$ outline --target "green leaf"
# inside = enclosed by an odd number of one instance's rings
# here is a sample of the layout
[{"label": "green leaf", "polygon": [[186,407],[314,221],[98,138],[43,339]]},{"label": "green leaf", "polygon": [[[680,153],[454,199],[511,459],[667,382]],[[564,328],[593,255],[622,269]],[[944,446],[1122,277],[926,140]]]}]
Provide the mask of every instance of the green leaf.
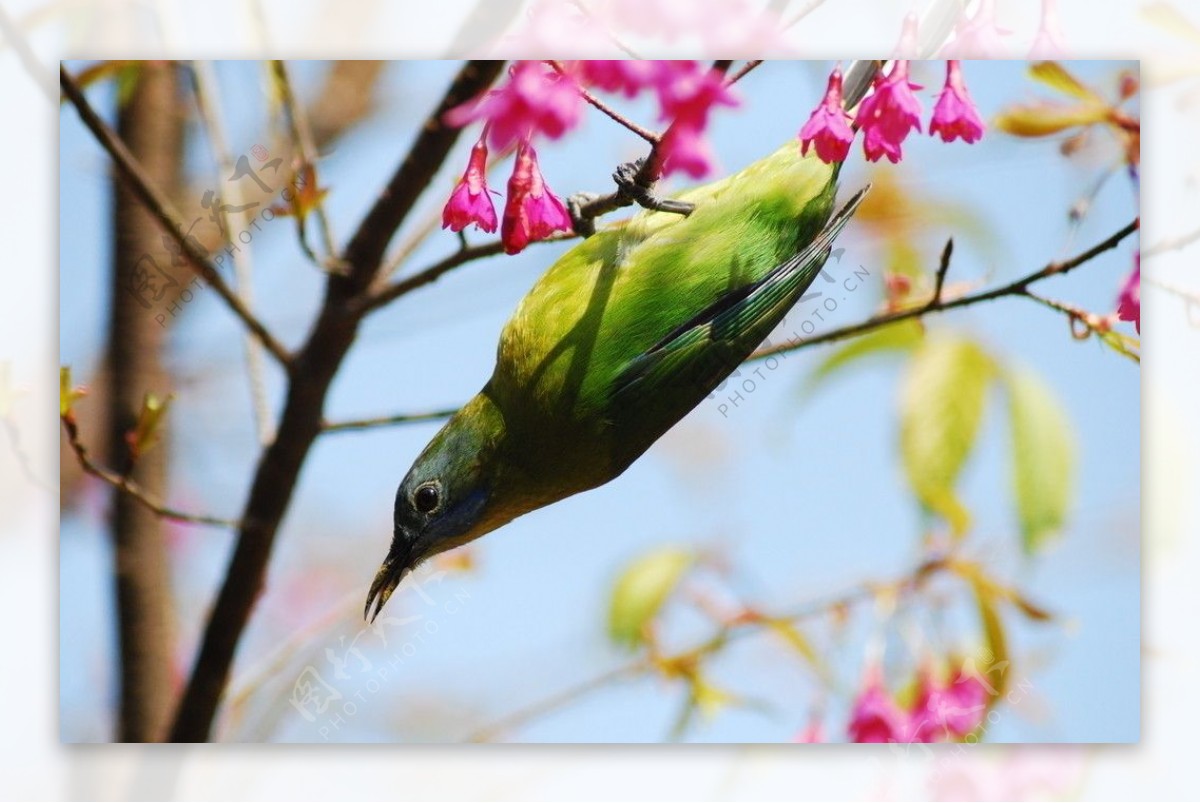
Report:
[{"label": "green leaf", "polygon": [[983,414],[988,387],[995,370],[992,360],[976,342],[967,339],[943,336],[927,339],[910,360],[902,382],[900,398],[900,444],[902,461],[909,483],[918,499],[925,507],[943,517],[959,537],[971,526],[969,513],[956,496],[955,486],[962,468],[974,445]]},{"label": "green leaf", "polygon": [[1051,103],[1040,103],[1027,105],[1017,105],[1010,107],[998,115],[994,122],[995,127],[1010,134],[1023,137],[1039,137],[1052,135],[1073,128],[1095,124],[1106,120],[1110,111],[1107,106],[1088,103],[1067,106]]},{"label": "green leaf", "polygon": [[1000,591],[1001,587],[984,574],[977,564],[959,561],[952,564],[952,569],[971,585],[975,596],[987,652],[980,666],[975,666],[990,687],[988,706],[989,710],[1004,692],[1010,664],[1006,632],[998,608],[998,603],[1004,600]]},{"label": "green leaf", "polygon": [[1084,101],[1101,105],[1105,105],[1104,99],[1094,91],[1080,81],[1058,62],[1054,61],[1041,61],[1033,64],[1029,69],[1030,75],[1037,80],[1050,87],[1062,93]]},{"label": "green leaf", "polygon": [[656,616],[666,600],[695,560],[693,553],[678,547],[663,547],[646,554],[636,560],[625,569],[615,583],[611,599],[609,618],[609,635],[617,644],[632,648],[638,646],[644,639],[646,625]]},{"label": "green leaf", "polygon": [[1059,401],[1039,377],[1028,370],[1014,368],[1005,375],[1011,424],[1015,499],[1023,547],[1026,553],[1033,554],[1062,529],[1066,519],[1074,482],[1075,445],[1068,416]]},{"label": "green leaf", "polygon": [[74,402],[86,395],[86,390],[83,388],[73,388],[71,380],[71,370],[69,366],[62,366],[60,369],[60,417],[70,415]]},{"label": "green leaf", "polygon": [[143,403],[134,429],[125,435],[132,459],[136,460],[156,445],[161,438],[161,425],[172,400],[172,395],[162,398],[148,391],[143,398]]},{"label": "green leaf", "polygon": [[1136,338],[1113,329],[1107,331],[1097,332],[1100,341],[1116,352],[1135,361],[1140,363],[1140,339]]},{"label": "green leaf", "polygon": [[829,377],[843,368],[868,356],[911,351],[920,343],[924,336],[924,328],[918,320],[908,319],[876,329],[847,343],[831,352],[806,379],[802,389],[803,396],[811,395]]}]

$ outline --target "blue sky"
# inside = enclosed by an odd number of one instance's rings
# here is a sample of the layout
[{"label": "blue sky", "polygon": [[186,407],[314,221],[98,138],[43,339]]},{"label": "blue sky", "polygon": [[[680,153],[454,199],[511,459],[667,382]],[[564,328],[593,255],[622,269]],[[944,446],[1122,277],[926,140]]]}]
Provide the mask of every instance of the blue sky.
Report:
[{"label": "blue sky", "polygon": [[[392,604],[393,615],[423,615],[413,632],[434,624],[364,704],[331,734],[290,710],[285,698],[305,665],[330,673],[324,649],[339,651],[360,633],[361,600],[388,543],[394,489],[436,424],[325,437],[312,453],[282,531],[266,595],[240,651],[234,678],[254,677],[299,626],[299,647],[252,698],[243,721],[228,723],[227,738],[258,739],[255,722],[272,722],[269,738],[295,741],[455,739],[482,723],[628,660],[604,639],[607,590],[624,563],[658,543],[720,546],[751,596],[784,609],[872,578],[895,577],[920,558],[920,518],[897,463],[895,408],[899,364],[884,361],[855,369],[803,401],[798,386],[824,351],[813,350],[785,359],[736,410],[722,410],[720,397],[702,404],[617,481],[521,519],[478,543],[478,568],[430,587],[431,607],[412,591]],[[1000,741],[1133,741],[1139,734],[1139,375],[1137,366],[1090,342],[1072,342],[1063,319],[1033,304],[1006,299],[930,320],[930,326],[974,335],[1000,360],[1030,366],[1050,384],[1069,412],[1080,449],[1078,487],[1069,528],[1052,551],[1031,562],[1016,555],[1005,422],[1000,399],[992,397],[983,434],[963,480],[963,495],[976,519],[973,542],[1061,621],[1047,628],[1012,620],[1015,655],[1033,690],[988,732]],[[990,227],[996,246],[987,250],[947,225],[930,227],[930,254],[950,234],[958,234],[951,281],[1000,282],[1080,250],[1126,224],[1138,211],[1124,175],[1112,177],[1073,236],[1064,212],[1091,186],[1098,168],[1065,163],[1051,142],[1022,142],[991,132],[974,147],[913,137],[895,177],[908,188],[974,210]],[[490,374],[497,334],[519,299],[562,246],[537,246],[519,256],[472,264],[372,317],[333,387],[326,414],[332,420],[454,405],[472,395]],[[181,385],[172,424],[179,449],[172,474],[180,505],[235,517],[257,454],[238,329],[213,295],[199,297],[171,333],[169,358]],[[107,311],[108,187],[105,160],[73,114],[63,114],[61,130],[61,360],[85,378],[99,357]],[[103,524],[90,512],[62,522],[61,732],[67,740],[104,740],[113,696],[111,600]],[[321,165],[335,232],[343,240],[372,201],[455,65],[403,63],[388,68],[377,113],[341,140]],[[736,171],[794,135],[822,88],[829,64],[774,63],[747,78],[742,109],[717,115],[711,135],[723,169]],[[690,737],[702,741],[785,741],[805,723],[813,684],[776,646],[751,641],[713,675],[724,687],[777,700],[778,712],[730,711],[698,726]],[[676,690],[656,680],[609,688],[514,734],[529,741],[659,740],[680,704]],[[279,222],[254,241],[256,288],[264,319],[289,343],[297,343],[316,304],[321,276],[298,254],[290,225]],[[640,154],[639,142],[594,113],[576,136],[538,148],[548,182],[559,193],[604,189],[614,164]],[[181,639],[189,650],[226,558],[230,537],[207,529],[188,536],[177,570]],[[265,137],[263,81],[257,64],[217,65],[235,150],[242,152]],[[1074,275],[1046,284],[1046,294],[1106,312],[1132,260],[1133,240]],[[967,64],[967,83],[986,118],[1007,102],[1040,94],[1019,63]],[[853,223],[839,241],[845,265],[863,265],[874,278],[827,316],[830,326],[854,322],[876,305],[882,267]],[[840,676],[852,684],[871,628],[867,614],[835,655]],[[415,254],[410,266],[422,266],[457,247],[451,235],[439,232]],[[1092,61],[1071,66],[1081,77],[1107,86],[1120,65]],[[858,152],[841,179],[843,197],[865,182]],[[311,602],[307,621],[334,612],[320,628],[291,619],[297,597]],[[319,76],[319,64],[294,67],[301,92]],[[926,64],[915,76],[934,90],[940,83],[940,64]],[[465,160],[465,140],[438,185],[446,188]],[[205,170],[207,149],[201,142],[188,155],[192,169]],[[295,584],[324,566],[320,588]],[[423,202],[434,210],[445,196],[435,188]],[[840,729],[841,711],[830,706],[829,730]],[[631,112],[649,122],[654,109],[635,104]],[[367,659],[382,667],[390,653],[377,649]],[[796,324],[812,313],[801,305],[789,319]],[[352,678],[344,696],[361,690]]]}]

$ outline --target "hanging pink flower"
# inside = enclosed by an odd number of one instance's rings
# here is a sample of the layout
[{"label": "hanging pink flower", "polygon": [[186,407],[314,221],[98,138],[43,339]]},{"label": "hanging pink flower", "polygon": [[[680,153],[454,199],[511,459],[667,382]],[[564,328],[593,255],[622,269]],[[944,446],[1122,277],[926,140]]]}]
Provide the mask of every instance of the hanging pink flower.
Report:
[{"label": "hanging pink flower", "polygon": [[901,35],[893,52],[893,58],[902,59],[913,59],[919,57],[918,18],[916,13],[910,11],[903,20]]},{"label": "hanging pink flower", "polygon": [[963,738],[981,725],[986,715],[988,699],[992,692],[976,672],[959,669],[952,674],[942,692],[942,702],[943,708],[940,713],[940,722],[954,738]]},{"label": "hanging pink flower", "polygon": [[885,78],[877,78],[872,93],[865,98],[860,105],[856,121],[864,134],[864,151],[869,161],[876,161],[885,156],[894,164],[902,158],[901,144],[912,129],[921,130],[921,106],[912,90],[921,88],[908,80],[909,62],[905,60],[897,60]]},{"label": "hanging pink flower", "polygon": [[995,0],[979,0],[979,4],[974,14],[967,18],[965,14],[956,26],[953,39],[941,50],[941,56],[971,59],[1006,59],[1008,55],[1001,37],[1010,32],[1001,28],[995,22]]},{"label": "hanging pink flower", "polygon": [[1136,329],[1140,335],[1140,253],[1135,258],[1135,268],[1126,279],[1120,291],[1118,298],[1118,307],[1117,312],[1119,320],[1134,322]]},{"label": "hanging pink flower", "polygon": [[481,136],[478,142],[473,146],[465,172],[451,194],[443,210],[442,227],[450,229],[455,232],[460,232],[472,223],[485,232],[494,232],[497,227],[497,217],[486,181],[486,167],[488,152],[485,141],[485,136]]},{"label": "hanging pink flower", "polygon": [[522,140],[518,146],[513,172],[508,182],[508,191],[501,228],[501,237],[505,252],[510,255],[520,252],[531,242],[547,238],[556,231],[572,231],[572,224],[569,214],[561,201],[547,186],[538,165],[536,152],[527,140]]},{"label": "hanging pink flower", "polygon": [[489,133],[488,142],[495,148],[503,148],[517,141],[541,135],[556,140],[577,124],[581,115],[582,97],[573,79],[558,73],[540,61],[517,61],[510,70],[508,79],[504,85],[449,111],[445,119],[448,124],[461,127],[477,120],[487,120]]},{"label": "hanging pink flower", "polygon": [[667,176],[681,172],[695,178],[701,178],[712,172],[715,160],[711,147],[701,130],[689,121],[681,121],[670,128],[659,146],[663,156],[661,167],[662,175]]},{"label": "hanging pink flower", "polygon": [[1047,60],[1061,57],[1065,51],[1064,38],[1057,12],[1057,0],[1042,0],[1040,25],[1028,55],[1029,59]]},{"label": "hanging pink flower", "polygon": [[688,121],[702,132],[707,125],[709,111],[716,106],[734,107],[738,105],[737,97],[726,83],[724,75],[694,61],[667,61],[658,78],[658,88],[662,119]]},{"label": "hanging pink flower", "polygon": [[664,62],[657,85],[662,119],[672,121],[660,146],[663,157],[661,169],[664,176],[683,171],[693,178],[701,178],[712,171],[714,162],[710,145],[704,136],[711,110],[717,106],[737,106],[738,100],[726,84],[723,75],[694,61]]},{"label": "hanging pink flower", "polygon": [[945,84],[935,105],[929,132],[931,136],[939,134],[944,142],[949,142],[959,137],[969,144],[978,141],[983,135],[984,125],[970,97],[962,76],[961,63],[956,60],[948,60],[947,65],[947,75]]},{"label": "hanging pink flower", "polygon": [[807,155],[810,145],[814,146],[818,158],[827,163],[840,162],[846,160],[854,135],[850,125],[850,116],[843,107],[842,92],[842,72],[836,67],[829,77],[825,95],[799,133],[802,155]]},{"label": "hanging pink flower", "polygon": [[868,681],[853,704],[850,722],[848,726],[848,736],[851,741],[857,743],[884,743],[905,741],[906,719],[904,714],[884,688],[877,672],[871,672],[868,677]]}]

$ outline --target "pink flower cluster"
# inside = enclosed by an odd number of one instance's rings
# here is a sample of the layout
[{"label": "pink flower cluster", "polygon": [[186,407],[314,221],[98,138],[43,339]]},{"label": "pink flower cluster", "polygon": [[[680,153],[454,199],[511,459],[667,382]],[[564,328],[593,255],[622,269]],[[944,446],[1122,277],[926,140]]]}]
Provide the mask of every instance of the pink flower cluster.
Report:
[{"label": "pink flower cluster", "polygon": [[446,113],[446,123],[459,127],[483,120],[484,132],[472,150],[468,165],[443,210],[443,226],[457,232],[472,224],[489,233],[496,230],[497,218],[484,175],[489,145],[500,150],[515,144],[517,154],[500,227],[506,253],[517,253],[530,242],[547,238],[557,231],[571,231],[572,225],[563,203],[545,184],[532,143],[537,136],[556,141],[581,122],[585,86],[631,98],[648,89],[657,96],[661,119],[670,123],[659,146],[662,175],[680,172],[699,178],[712,171],[713,158],[705,133],[713,107],[736,105],[737,100],[721,75],[694,61],[617,61],[590,60],[553,64],[536,61],[516,61],[503,85]]},{"label": "pink flower cluster", "polygon": [[[868,160],[877,161],[885,157],[893,164],[902,159],[902,144],[912,130],[921,131],[921,105],[913,91],[922,88],[909,81],[909,60],[895,60],[888,72],[877,77],[871,93],[860,103],[853,124],[862,131],[864,152]],[[835,68],[829,79],[825,95],[799,133],[803,154],[813,145],[819,159],[828,163],[842,161],[847,157],[855,135],[850,116],[843,106],[841,71]],[[945,143],[960,138],[971,144],[983,137],[984,125],[965,86],[959,61],[952,60],[947,63],[946,81],[935,105],[929,128],[930,135],[940,135]]]},{"label": "pink flower cluster", "polygon": [[[880,672],[877,668],[868,672],[866,681],[854,701],[847,730],[847,738],[854,743],[923,743],[963,739],[981,725],[986,714],[989,689],[980,677],[971,671],[960,668],[943,681],[931,670],[923,670],[918,677],[915,695],[910,705],[902,707],[883,685]],[[809,724],[796,741],[820,741],[820,725]]]}]

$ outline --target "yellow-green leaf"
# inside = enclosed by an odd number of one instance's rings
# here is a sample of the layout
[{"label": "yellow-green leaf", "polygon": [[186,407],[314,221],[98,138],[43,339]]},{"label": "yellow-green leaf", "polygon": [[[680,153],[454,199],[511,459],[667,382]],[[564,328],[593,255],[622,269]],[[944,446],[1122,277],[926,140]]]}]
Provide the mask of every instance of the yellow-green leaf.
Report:
[{"label": "yellow-green leaf", "polygon": [[71,412],[74,402],[86,395],[86,390],[82,388],[76,388],[72,386],[71,375],[71,370],[69,366],[62,366],[60,369],[60,416],[66,416]]},{"label": "yellow-green leaf", "polygon": [[642,642],[647,624],[656,616],[668,597],[695,560],[695,554],[679,547],[663,547],[646,554],[637,559],[624,570],[614,585],[609,612],[609,635],[616,643],[633,648]]},{"label": "yellow-green leaf", "polygon": [[1101,342],[1118,353],[1140,363],[1140,339],[1125,334],[1114,329],[1097,332]]},{"label": "yellow-green leaf", "polygon": [[974,445],[983,415],[988,387],[995,370],[992,360],[976,342],[967,339],[942,336],[926,339],[910,360],[902,382],[900,398],[900,446],[903,465],[910,485],[921,504],[947,521],[956,535],[962,536],[969,528],[971,517],[956,495],[955,486],[962,468]]},{"label": "yellow-green leaf", "polygon": [[984,665],[977,667],[987,681],[994,693],[989,697],[988,708],[1004,693],[1010,668],[1006,632],[996,604],[997,600],[992,591],[994,586],[981,575],[976,575],[972,581],[985,640],[991,660]]},{"label": "yellow-green leaf", "polygon": [[1028,370],[1014,368],[1005,376],[1011,425],[1015,500],[1023,547],[1027,553],[1034,553],[1061,530],[1067,517],[1074,481],[1075,445],[1068,416],[1058,400],[1040,378]]},{"label": "yellow-green leaf", "polygon": [[173,396],[169,395],[163,399],[153,393],[149,392],[145,394],[137,422],[133,430],[126,434],[126,440],[132,457],[136,459],[143,455],[157,444],[161,438],[161,426]]},{"label": "yellow-green leaf", "polygon": [[1074,105],[1065,105],[1050,103],[1040,103],[1025,105],[1014,105],[999,114],[994,121],[995,127],[1010,134],[1023,137],[1039,137],[1053,135],[1069,129],[1099,123],[1107,119],[1109,108],[1102,104],[1086,103]]},{"label": "yellow-green leaf", "polygon": [[1031,76],[1051,88],[1080,100],[1096,104],[1105,105],[1104,99],[1094,91],[1080,81],[1058,62],[1054,61],[1041,61],[1033,64],[1029,69]]},{"label": "yellow-green leaf", "polygon": [[876,329],[836,349],[823,359],[806,379],[802,389],[803,395],[809,395],[830,376],[841,369],[868,356],[910,351],[918,345],[924,336],[924,327],[916,319],[908,319]]}]

